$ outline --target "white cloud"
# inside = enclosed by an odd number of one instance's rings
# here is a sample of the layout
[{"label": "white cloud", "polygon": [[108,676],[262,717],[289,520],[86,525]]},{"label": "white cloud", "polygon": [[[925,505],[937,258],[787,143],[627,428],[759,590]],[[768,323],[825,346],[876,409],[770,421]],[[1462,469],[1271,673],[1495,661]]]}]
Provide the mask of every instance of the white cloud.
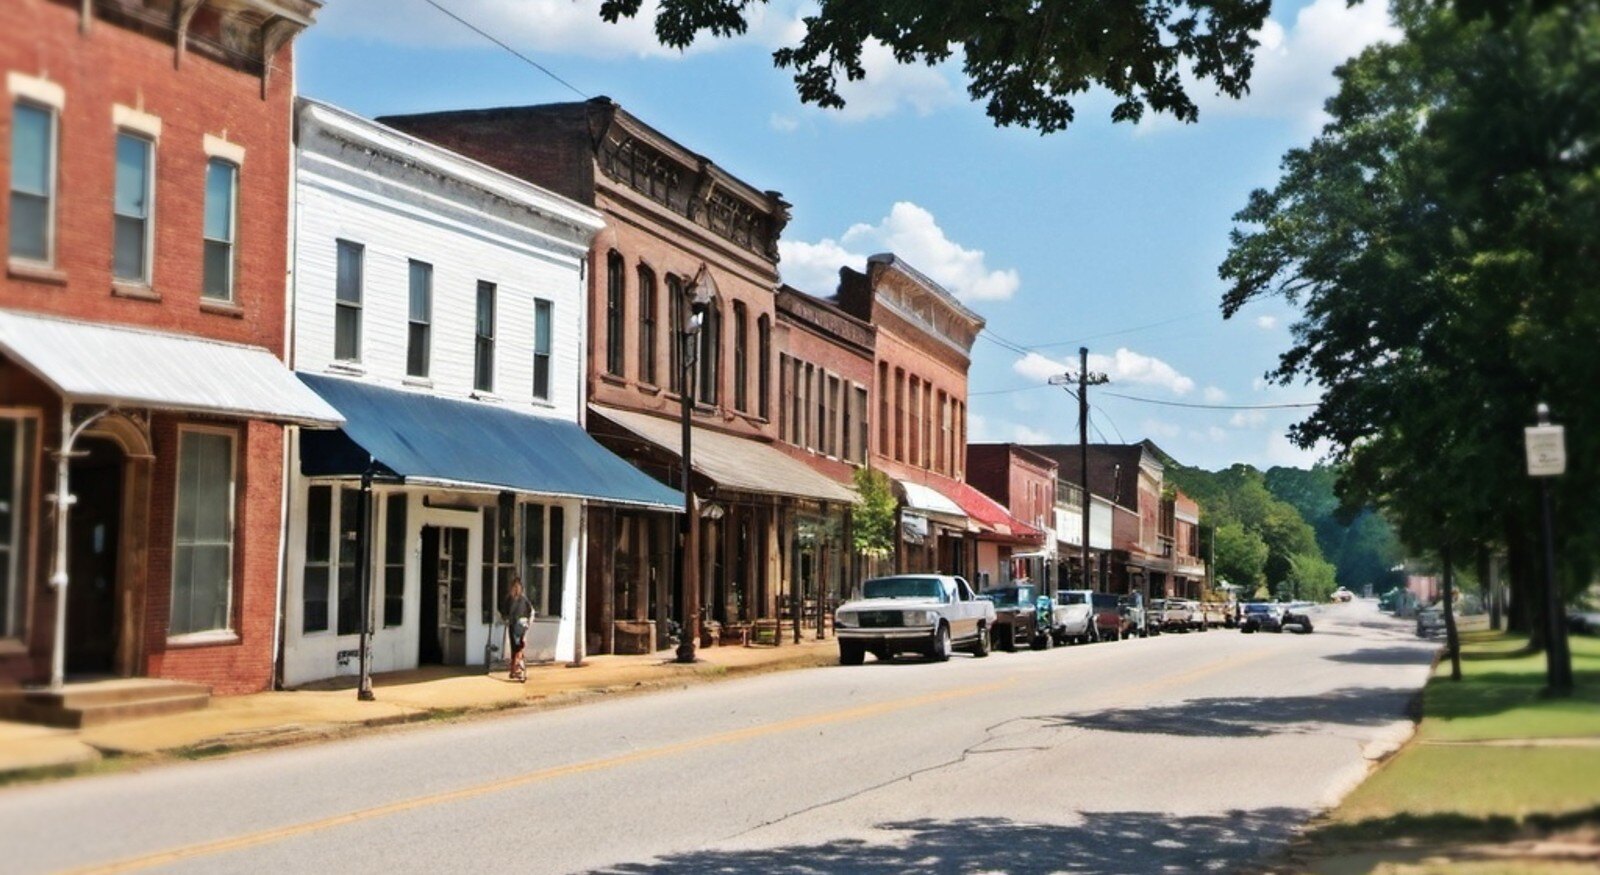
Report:
[{"label": "white cloud", "polygon": [[1259,428],[1265,424],[1267,418],[1265,412],[1260,410],[1249,410],[1235,412],[1229,420],[1229,426],[1238,429],[1246,429]]},{"label": "white cloud", "polygon": [[1252,379],[1252,390],[1259,392],[1266,391],[1274,385],[1263,377],[1257,377]]},{"label": "white cloud", "polygon": [[1153,419],[1145,419],[1141,425],[1142,432],[1153,438],[1172,439],[1184,433],[1182,427],[1165,421]]},{"label": "white cloud", "polygon": [[1015,424],[1012,430],[1014,442],[1026,444],[1038,444],[1049,443],[1053,440],[1047,431],[1020,424]]},{"label": "white cloud", "polygon": [[908,108],[922,116],[961,101],[961,94],[941,66],[930,67],[920,63],[900,64],[887,46],[874,40],[863,45],[862,61],[865,78],[854,81],[840,81],[837,90],[846,103],[843,108],[831,114],[844,121],[861,121],[890,115],[903,108]]},{"label": "white cloud", "polygon": [[1266,466],[1277,466],[1309,468],[1328,455],[1329,447],[1324,444],[1319,444],[1308,450],[1300,448],[1292,443],[1284,432],[1274,431],[1268,434],[1264,455]]},{"label": "white cloud", "polygon": [[1211,426],[1207,428],[1206,434],[1212,442],[1219,443],[1228,439],[1229,435],[1227,431],[1217,426]]},{"label": "white cloud", "polygon": [[785,281],[804,290],[826,295],[836,287],[839,267],[847,265],[862,270],[870,253],[892,252],[964,300],[1002,300],[1012,298],[1021,282],[1016,269],[990,269],[983,250],[967,248],[949,239],[928,210],[908,201],[895,202],[888,215],[876,224],[859,223],[850,227],[837,240],[828,238],[815,243],[780,241],[781,271]]},{"label": "white cloud", "polygon": [[1203,396],[1206,402],[1215,404],[1226,400],[1228,396],[1226,392],[1218,387],[1214,386],[1207,386],[1203,391]]},{"label": "white cloud", "polygon": [[[562,0],[444,0],[445,7],[514,48],[530,52],[570,54],[594,58],[642,57],[677,58],[684,53],[660,45],[653,30],[657,2],[647,0],[636,17],[609,24],[600,19],[597,3]],[[422,0],[341,0],[329,4],[319,13],[316,31],[342,37],[433,48],[476,48],[498,52],[502,50]],[[707,45],[724,41],[701,41]]]},{"label": "white cloud", "polygon": [[1324,119],[1322,103],[1336,91],[1333,69],[1374,43],[1398,40],[1401,32],[1391,23],[1387,2],[1366,2],[1351,4],[1345,0],[1317,0],[1299,10],[1290,28],[1271,17],[1256,35],[1259,42],[1248,95],[1240,102],[1218,97],[1202,107],[1202,117],[1207,110],[1221,114],[1280,117],[1303,121],[1310,125],[1319,125]]},{"label": "white cloud", "polygon": [[1255,318],[1254,323],[1260,328],[1264,330],[1272,330],[1276,328],[1278,324],[1278,317],[1271,315],[1262,315]]},{"label": "white cloud", "polygon": [[[1106,374],[1113,384],[1154,387],[1167,390],[1176,395],[1185,395],[1195,388],[1194,380],[1180,373],[1169,364],[1157,358],[1141,354],[1125,348],[1118,348],[1113,355],[1090,354],[1088,360],[1089,370]],[[1036,352],[1030,352],[1013,363],[1013,371],[1022,376],[1041,381],[1068,371],[1075,372],[1078,364],[1055,360]]]},{"label": "white cloud", "polygon": [[799,121],[789,116],[774,112],[769,116],[769,127],[773,130],[782,133],[790,133],[798,129]]}]

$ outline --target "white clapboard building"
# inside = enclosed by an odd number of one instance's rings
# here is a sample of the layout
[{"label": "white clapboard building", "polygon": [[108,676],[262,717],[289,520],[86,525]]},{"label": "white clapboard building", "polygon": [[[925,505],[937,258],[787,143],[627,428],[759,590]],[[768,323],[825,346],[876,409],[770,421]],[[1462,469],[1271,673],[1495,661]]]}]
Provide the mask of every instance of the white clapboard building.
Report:
[{"label": "white clapboard building", "polygon": [[585,206],[333,106],[305,100],[297,104],[291,363],[300,379],[344,416],[343,428],[303,431],[291,456],[281,682],[289,687],[357,671],[362,622],[371,623],[374,672],[430,665],[483,665],[504,657],[501,606],[512,579],[520,577],[536,609],[529,659],[572,659],[583,624],[584,509],[595,503],[673,510],[682,498],[596,443],[582,429],[586,252],[603,219]]}]

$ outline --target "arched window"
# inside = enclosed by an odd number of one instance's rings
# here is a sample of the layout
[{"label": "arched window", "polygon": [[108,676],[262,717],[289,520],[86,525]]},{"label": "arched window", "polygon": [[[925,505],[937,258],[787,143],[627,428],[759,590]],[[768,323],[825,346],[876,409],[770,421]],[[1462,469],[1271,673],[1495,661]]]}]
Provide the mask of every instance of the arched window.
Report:
[{"label": "arched window", "polygon": [[681,277],[669,274],[666,279],[667,307],[669,318],[668,332],[669,352],[669,364],[668,385],[670,391],[681,394],[684,390],[684,357],[686,304]]},{"label": "arched window", "polygon": [[696,366],[698,374],[697,401],[714,406],[718,404],[722,345],[722,323],[720,303],[713,301],[705,312],[699,335],[699,350]]},{"label": "arched window", "polygon": [[654,272],[643,264],[638,267],[638,301],[639,323],[638,373],[640,382],[656,385],[656,280]]},{"label": "arched window", "polygon": [[624,371],[624,350],[623,301],[625,289],[625,264],[621,254],[612,249],[607,258],[606,327],[606,372],[615,376],[622,376]]},{"label": "arched window", "polygon": [[758,415],[763,418],[770,418],[770,383],[771,341],[770,318],[765,314],[758,319],[757,368],[757,393]]},{"label": "arched window", "polygon": [[742,412],[748,411],[748,366],[749,348],[747,307],[742,301],[735,301],[733,305],[734,332],[733,345],[733,404],[735,409]]}]

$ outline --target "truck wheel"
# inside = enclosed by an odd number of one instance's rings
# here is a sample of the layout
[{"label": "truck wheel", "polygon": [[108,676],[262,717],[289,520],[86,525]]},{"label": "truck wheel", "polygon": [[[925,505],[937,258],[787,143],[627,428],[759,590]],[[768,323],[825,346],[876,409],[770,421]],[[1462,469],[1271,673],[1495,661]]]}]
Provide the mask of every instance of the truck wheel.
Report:
[{"label": "truck wheel", "polygon": [[864,663],[865,647],[860,641],[839,640],[839,657],[841,665],[856,666]]},{"label": "truck wheel", "polygon": [[1015,626],[1006,625],[996,645],[1000,649],[1008,653],[1016,651],[1016,641]]},{"label": "truck wheel", "polygon": [[951,655],[951,639],[949,627],[941,622],[934,633],[928,655],[931,660],[939,662],[948,661]]},{"label": "truck wheel", "polygon": [[1053,645],[1053,638],[1047,631],[1038,635],[1032,642],[1032,649],[1039,650],[1049,650]]},{"label": "truck wheel", "polygon": [[980,658],[987,657],[991,649],[991,633],[989,628],[985,625],[980,624],[978,631],[978,639],[972,651],[974,658]]}]

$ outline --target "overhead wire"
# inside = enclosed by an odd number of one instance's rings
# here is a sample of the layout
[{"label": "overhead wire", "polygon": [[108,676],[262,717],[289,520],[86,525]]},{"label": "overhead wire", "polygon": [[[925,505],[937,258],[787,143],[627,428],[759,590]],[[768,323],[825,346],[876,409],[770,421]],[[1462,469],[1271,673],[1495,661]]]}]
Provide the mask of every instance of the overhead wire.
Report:
[{"label": "overhead wire", "polygon": [[581,98],[588,99],[589,95],[542,64],[493,35],[435,0],[424,0],[432,7],[498,46],[576,94]]}]

